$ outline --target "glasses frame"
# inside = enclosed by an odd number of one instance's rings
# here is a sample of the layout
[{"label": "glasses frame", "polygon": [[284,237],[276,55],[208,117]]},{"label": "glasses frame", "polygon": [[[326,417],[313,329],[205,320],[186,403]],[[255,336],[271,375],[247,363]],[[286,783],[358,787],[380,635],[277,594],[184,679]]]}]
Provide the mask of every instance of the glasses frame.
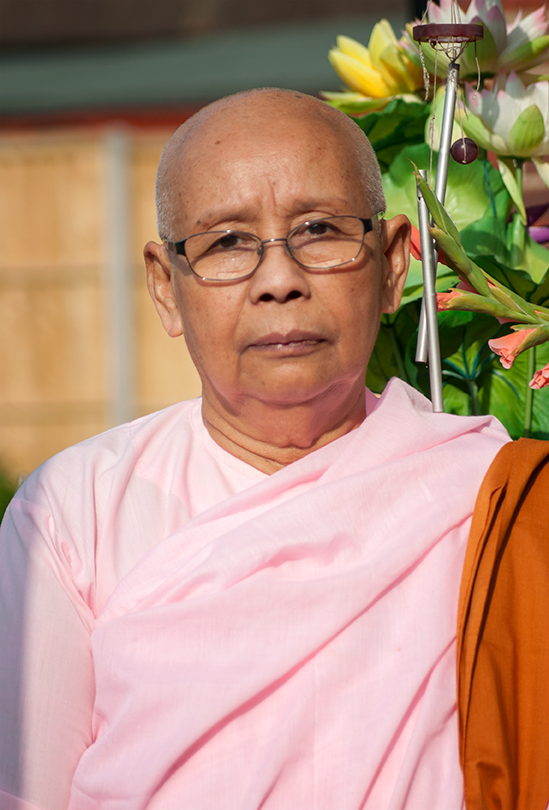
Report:
[{"label": "glasses frame", "polygon": [[[374,230],[374,222],[381,214],[377,213],[370,218],[363,218],[352,215],[341,215],[310,220],[304,222],[289,231],[286,237],[274,238],[262,240],[255,234],[235,229],[201,232],[197,234],[192,234],[184,239],[176,242],[163,240],[169,251],[185,258],[191,270],[195,276],[203,281],[214,283],[225,284],[242,281],[251,277],[258,269],[265,255],[265,245],[277,242],[283,242],[287,253],[295,262],[306,270],[324,272],[348,265],[355,261],[361,253],[365,235]],[[359,220],[362,224],[364,229],[359,249],[353,258],[345,262],[320,269],[314,266],[309,266],[301,262],[293,253],[288,241],[299,229],[319,222],[323,222],[342,218]],[[237,278],[210,278],[200,275],[193,267],[185,251],[185,243],[193,237],[211,234],[227,235],[232,233],[238,233],[252,238],[257,241],[258,246],[257,250],[258,258],[256,266],[248,273]]]}]

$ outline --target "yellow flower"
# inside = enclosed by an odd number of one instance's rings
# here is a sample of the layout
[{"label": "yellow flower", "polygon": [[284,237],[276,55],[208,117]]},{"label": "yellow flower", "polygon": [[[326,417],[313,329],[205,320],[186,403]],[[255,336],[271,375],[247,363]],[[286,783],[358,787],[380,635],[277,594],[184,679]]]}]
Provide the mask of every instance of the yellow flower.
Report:
[{"label": "yellow flower", "polygon": [[[329,54],[330,61],[338,74],[352,91],[370,99],[384,99],[388,101],[391,97],[413,94],[423,86],[422,71],[410,60],[397,39],[389,22],[385,18],[374,26],[370,39],[368,48],[346,36],[338,36],[337,41],[337,48],[333,48]],[[331,99],[336,94],[329,94]]]}]

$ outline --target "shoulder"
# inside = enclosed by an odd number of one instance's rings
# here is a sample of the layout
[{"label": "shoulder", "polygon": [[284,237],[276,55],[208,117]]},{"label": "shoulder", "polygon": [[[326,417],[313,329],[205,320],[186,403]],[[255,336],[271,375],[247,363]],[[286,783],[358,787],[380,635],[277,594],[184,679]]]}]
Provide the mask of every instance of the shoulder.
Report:
[{"label": "shoulder", "polygon": [[498,451],[512,440],[500,421],[492,415],[464,416],[447,413],[434,413],[430,401],[416,390],[397,378],[390,381],[379,400],[368,392],[367,399],[368,418],[366,422],[370,421],[370,433],[374,433],[383,444],[388,454],[415,458],[418,465],[441,464],[446,468],[451,467],[460,478],[472,474],[477,478],[484,475]]},{"label": "shoulder", "polygon": [[[193,441],[191,413],[200,403],[184,402],[112,429],[65,449],[45,462],[32,473],[20,488],[9,507],[3,526],[3,542],[13,548],[20,547],[28,558],[45,560],[70,587],[75,586],[93,611],[98,603],[97,589],[109,590],[114,582],[140,558],[161,536],[166,526],[158,516],[169,497],[158,476],[147,474],[153,463],[166,469],[166,476],[174,476],[173,469],[177,460],[192,452],[189,448]],[[179,504],[177,519],[186,517],[185,507]]]},{"label": "shoulder", "polygon": [[177,404],[106,431],[65,449],[47,460],[34,471],[23,484],[16,496],[44,505],[54,506],[56,501],[62,501],[66,505],[72,493],[92,492],[99,497],[104,487],[110,488],[115,480],[126,478],[134,473],[141,458],[161,452],[163,445],[176,443],[180,448],[193,439],[190,423],[190,416],[197,403],[196,399]]}]

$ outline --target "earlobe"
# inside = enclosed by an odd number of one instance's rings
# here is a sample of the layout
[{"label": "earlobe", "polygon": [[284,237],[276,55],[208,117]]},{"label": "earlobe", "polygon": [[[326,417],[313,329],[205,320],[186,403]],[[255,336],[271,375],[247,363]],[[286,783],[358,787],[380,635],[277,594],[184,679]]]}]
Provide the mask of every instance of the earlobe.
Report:
[{"label": "earlobe", "polygon": [[383,313],[394,313],[400,304],[410,260],[410,245],[411,225],[407,217],[399,215],[389,220],[383,221],[382,226],[383,232],[382,237],[385,271]]},{"label": "earlobe", "polygon": [[168,252],[165,246],[151,241],[147,243],[144,249],[144,254],[147,276],[147,287],[165,330],[170,337],[178,337],[183,334],[182,319],[173,292],[173,269]]}]

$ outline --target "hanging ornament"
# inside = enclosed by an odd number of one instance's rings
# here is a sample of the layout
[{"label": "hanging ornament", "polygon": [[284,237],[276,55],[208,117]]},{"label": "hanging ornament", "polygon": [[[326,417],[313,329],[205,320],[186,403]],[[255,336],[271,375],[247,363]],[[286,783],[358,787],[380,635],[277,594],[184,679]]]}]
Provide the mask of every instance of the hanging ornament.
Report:
[{"label": "hanging ornament", "polygon": [[452,158],[458,163],[463,165],[472,163],[477,158],[479,150],[475,141],[468,137],[461,137],[452,144],[450,151]]},{"label": "hanging ornament", "polygon": [[[436,95],[437,55],[439,51],[445,53],[449,61],[435,185],[435,196],[444,205],[459,77],[459,65],[457,61],[468,44],[484,38],[484,26],[479,24],[465,24],[460,21],[460,9],[455,1],[451,6],[452,22],[447,24],[421,24],[413,27],[413,39],[418,42],[423,62],[423,43],[428,43],[435,51],[435,66],[433,99]],[[426,205],[418,189],[418,212],[422,246],[422,257],[424,284],[424,291],[415,360],[424,363],[429,361],[431,396],[434,411],[443,411],[442,381],[436,307],[433,303],[435,294],[436,262],[432,239],[429,232]],[[472,162],[474,149],[478,154],[478,148],[473,141],[464,137],[462,132],[462,138],[454,144],[459,163]],[[427,96],[429,88],[429,77],[424,65],[424,75]],[[431,140],[431,168],[433,150]]]}]

